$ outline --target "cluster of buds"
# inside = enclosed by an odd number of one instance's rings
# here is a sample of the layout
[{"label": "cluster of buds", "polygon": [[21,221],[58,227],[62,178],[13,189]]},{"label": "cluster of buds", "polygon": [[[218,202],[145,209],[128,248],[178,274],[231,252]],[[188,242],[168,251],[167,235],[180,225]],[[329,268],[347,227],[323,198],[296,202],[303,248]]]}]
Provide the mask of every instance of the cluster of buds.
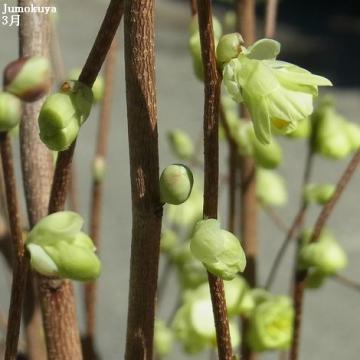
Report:
[{"label": "cluster of buds", "polygon": [[88,235],[81,231],[83,224],[83,219],[76,213],[69,211],[62,211],[47,216],[40,220],[33,228],[28,235],[26,242],[26,247],[30,254],[32,268],[41,274],[45,276],[65,278],[82,281],[87,281],[96,279],[100,273],[101,265],[99,260],[95,253],[95,248],[91,239]]},{"label": "cluster of buds", "polygon": [[89,87],[82,83],[77,81],[68,81],[63,84],[60,91],[49,96],[44,103],[41,109],[38,120],[40,131],[40,137],[49,149],[56,151],[64,151],[74,142],[82,125],[87,119],[90,113],[93,101],[93,96],[92,91]]},{"label": "cluster of buds", "polygon": [[238,272],[243,272],[246,265],[246,259],[245,254],[241,246],[238,238],[230,232],[222,229],[218,220],[214,219],[206,219],[200,221],[195,225],[190,243],[190,247],[193,254],[198,260],[202,262],[208,271],[226,280],[230,280],[234,278]]}]

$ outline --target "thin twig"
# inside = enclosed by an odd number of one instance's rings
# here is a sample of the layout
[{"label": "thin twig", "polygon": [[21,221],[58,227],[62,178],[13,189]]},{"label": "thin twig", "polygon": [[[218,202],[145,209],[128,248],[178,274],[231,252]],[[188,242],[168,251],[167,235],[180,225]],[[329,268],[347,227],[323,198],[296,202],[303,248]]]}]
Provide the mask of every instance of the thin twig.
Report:
[{"label": "thin twig", "polygon": [[[105,64],[105,87],[97,135],[97,142],[93,162],[100,160],[106,162],[108,144],[109,130],[111,115],[115,74],[116,58],[117,46],[115,38],[107,56]],[[96,312],[96,281],[85,283],[86,329],[87,349],[83,350],[88,354],[88,357],[94,358],[95,350],[95,334]],[[103,179],[100,180],[93,176],[91,198],[90,235],[96,248],[99,249],[100,241],[100,226],[102,205],[103,187]],[[72,182],[74,180],[72,175]]]},{"label": "thin twig", "polygon": [[268,205],[262,204],[262,208],[263,210],[269,217],[279,230],[283,232],[283,233],[287,233],[289,230],[288,226],[285,223],[282,218],[276,211],[273,207]]},{"label": "thin twig", "polygon": [[[123,0],[111,0],[105,16],[96,39],[79,77],[79,81],[90,87],[92,87],[100,70],[102,65],[109,50],[123,14]],[[63,210],[66,198],[69,180],[71,172],[71,167],[76,141],[67,150],[60,152],[57,160],[49,205],[49,213]]]},{"label": "thin twig", "polygon": [[197,7],[196,0],[189,0],[190,2],[191,12],[192,16],[198,15],[197,14]]},{"label": "thin twig", "polygon": [[[204,75],[205,98],[204,103],[204,207],[203,212],[204,218],[217,218],[218,206],[219,157],[218,130],[221,78],[218,72],[215,56],[215,48],[213,34],[211,0],[197,0],[199,27]],[[226,304],[223,281],[210,273],[208,273],[208,279],[209,283],[214,316],[218,347],[219,359],[224,360],[228,360],[232,359],[232,351],[230,334],[226,308]]]},{"label": "thin twig", "polygon": [[12,237],[14,264],[13,265],[13,274],[11,295],[10,302],[6,340],[5,360],[9,360],[16,359],[21,320],[22,309],[25,293],[28,268],[28,260],[25,253],[20,214],[21,214],[17,196],[16,182],[13,157],[12,153],[10,136],[6,133],[0,133],[0,143],[2,164],[6,194],[8,215],[9,217],[10,232]]},{"label": "thin twig", "polygon": [[269,38],[273,38],[275,34],[278,6],[278,0],[267,0],[266,14],[265,21],[265,37]]},{"label": "thin twig", "polygon": [[360,283],[353,280],[349,278],[344,275],[340,274],[337,274],[330,278],[333,280],[343,285],[359,292],[360,292]]},{"label": "thin twig", "polygon": [[[335,192],[331,199],[323,208],[317,219],[310,241],[311,242],[317,241],[323,228],[330,216],[341,195],[352,177],[360,161],[360,150],[353,157],[337,184]],[[295,283],[293,295],[295,311],[294,328],[294,333],[292,345],[289,356],[289,359],[294,360],[298,360],[299,350],[299,344],[303,298],[306,284],[307,270],[296,270],[295,279]]]}]

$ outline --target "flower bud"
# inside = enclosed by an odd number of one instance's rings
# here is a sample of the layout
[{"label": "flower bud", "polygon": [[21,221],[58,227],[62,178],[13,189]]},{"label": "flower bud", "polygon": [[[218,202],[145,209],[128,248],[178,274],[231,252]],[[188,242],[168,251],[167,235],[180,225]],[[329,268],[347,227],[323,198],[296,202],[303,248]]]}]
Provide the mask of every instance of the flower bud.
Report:
[{"label": "flower bud", "polygon": [[306,287],[309,289],[317,289],[321,287],[324,283],[326,279],[327,276],[320,272],[315,269],[310,271],[306,279]]},{"label": "flower bud", "polygon": [[168,136],[169,143],[172,151],[179,159],[183,160],[187,160],[191,159],[194,155],[194,146],[190,138],[187,134],[187,133],[179,129],[174,129],[176,130],[169,131]]},{"label": "flower bud", "polygon": [[60,92],[51,95],[47,98],[42,107],[39,116],[40,139],[52,150],[59,151],[65,151],[73,142],[77,136],[81,125],[85,122],[89,115],[91,109],[93,96],[90,88],[79,82],[65,82]]},{"label": "flower bud", "polygon": [[162,232],[161,237],[160,244],[160,248],[161,252],[168,254],[171,254],[172,252],[175,248],[178,242],[177,234],[174,231],[170,230],[166,230]]},{"label": "flower bud", "polygon": [[26,241],[26,246],[30,254],[31,258],[30,262],[33,269],[46,276],[54,276],[62,278],[67,278],[75,280],[84,281],[92,280],[98,277],[100,273],[101,264],[95,253],[95,248],[91,239],[84,233],[80,231],[83,224],[82,218],[76,213],[68,211],[63,211],[49,215],[38,222],[30,232]]},{"label": "flower bud", "polygon": [[318,241],[310,243],[308,242],[311,235],[309,232],[303,234],[302,239],[302,246],[299,253],[299,267],[307,269],[312,268],[324,275],[332,275],[343,269],[347,266],[347,257],[343,249],[332,235],[332,234],[323,230]]},{"label": "flower bud", "polygon": [[244,278],[240,277],[241,276],[237,276],[230,281],[224,282],[224,288],[226,299],[227,309],[229,317],[236,315],[240,315],[241,311],[241,305],[246,292],[248,292],[248,286]]},{"label": "flower bud", "polygon": [[241,45],[243,45],[244,41],[242,37],[239,33],[231,33],[225,35],[221,37],[217,46],[216,51],[217,61],[221,63],[225,63],[238,56],[241,51]]},{"label": "flower bud", "polygon": [[18,97],[23,101],[32,102],[37,100],[44,96],[49,90],[51,86],[51,71],[48,59],[38,56],[32,57],[23,57],[8,64],[4,71],[4,89],[9,92]]},{"label": "flower bud", "polygon": [[102,182],[105,176],[106,172],[106,160],[101,156],[96,156],[93,162],[92,171],[94,181],[100,183],[98,182]]},{"label": "flower bud", "polygon": [[167,218],[169,222],[175,225],[179,226],[192,228],[196,222],[202,219],[203,211],[203,193],[195,183],[188,199],[183,203],[179,205],[170,205],[165,209],[165,213]]},{"label": "flower bud", "polygon": [[157,319],[155,320],[154,335],[154,343],[155,353],[161,358],[167,355],[171,352],[173,346],[174,340],[174,335],[171,329],[167,327],[165,323],[162,321]]},{"label": "flower bud", "polygon": [[190,196],[193,184],[193,177],[192,173],[190,169],[184,165],[180,164],[174,164],[166,167],[163,171],[160,177],[160,192],[161,202],[176,205],[181,204],[187,200]]},{"label": "flower bud", "polygon": [[284,181],[282,177],[273,171],[259,168],[256,174],[256,195],[259,202],[263,205],[268,206],[280,206],[284,205],[287,201],[287,195],[286,186]]},{"label": "flower bud", "polygon": [[319,106],[312,116],[312,120],[314,124],[314,150],[325,157],[337,160],[338,159],[342,159],[348,156],[352,150],[352,144],[344,125],[347,120],[337,114],[332,104],[326,102],[319,105]]},{"label": "flower bud", "polygon": [[203,262],[208,271],[226,280],[230,280],[234,278],[238,272],[242,272],[246,265],[246,257],[238,239],[231,233],[221,229],[219,221],[212,219],[205,220],[201,220],[196,224],[193,235],[190,241],[190,247],[193,254],[199,261]]},{"label": "flower bud", "polygon": [[335,185],[331,184],[309,184],[306,188],[304,193],[304,197],[306,201],[306,202],[311,203],[320,204],[318,205],[323,205],[330,201],[335,191]]},{"label": "flower bud", "polygon": [[247,339],[246,339],[251,348],[255,351],[259,352],[261,351],[286,349],[290,346],[293,334],[293,324],[294,312],[292,304],[289,298],[285,296],[279,296],[263,302],[256,306],[252,313],[250,320],[250,327]]},{"label": "flower bud", "polygon": [[278,142],[273,137],[268,144],[261,143],[255,135],[255,133],[251,133],[251,138],[253,145],[253,156],[257,166],[262,167],[266,169],[273,169],[279,166],[282,161],[282,150]]},{"label": "flower bud", "polygon": [[308,138],[310,134],[311,130],[311,124],[309,116],[304,119],[299,121],[298,124],[298,125],[294,130],[287,133],[286,134],[287,137],[292,138]]},{"label": "flower bud", "polygon": [[[105,82],[102,76],[98,75],[92,87],[93,99],[94,103],[97,103],[102,101],[104,94],[105,86]],[[73,81],[77,81],[81,73],[81,69],[77,68],[71,70],[68,75],[68,79]]]},{"label": "flower bud", "polygon": [[352,153],[360,149],[360,126],[356,123],[351,122],[349,121],[345,121],[343,125],[349,141]]},{"label": "flower bud", "polygon": [[8,93],[4,92],[0,92],[0,132],[5,132],[9,131],[14,128],[18,125],[21,119],[21,104],[20,100],[16,97]]}]

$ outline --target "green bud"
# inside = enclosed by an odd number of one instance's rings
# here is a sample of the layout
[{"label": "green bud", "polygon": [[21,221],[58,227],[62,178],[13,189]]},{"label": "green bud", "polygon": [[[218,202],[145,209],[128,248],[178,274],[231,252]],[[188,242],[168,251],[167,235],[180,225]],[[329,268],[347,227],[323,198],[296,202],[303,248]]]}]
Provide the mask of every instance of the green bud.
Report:
[{"label": "green bud", "polygon": [[236,25],[236,19],[237,17],[235,12],[236,11],[230,10],[225,13],[223,22],[226,28],[230,29],[234,29]]},{"label": "green bud", "polygon": [[18,125],[21,119],[21,104],[20,100],[16,97],[8,93],[4,92],[0,92],[0,132],[5,132],[9,131],[14,128]]},{"label": "green bud", "polygon": [[[238,153],[243,156],[253,156],[254,151],[253,140],[252,142],[253,127],[251,122],[242,120],[239,121],[238,119],[234,117],[233,123],[231,126],[229,125],[231,136],[237,146]],[[229,119],[233,119],[230,116]]]},{"label": "green bud", "polygon": [[171,130],[168,134],[168,138],[171,149],[176,156],[180,159],[183,160],[187,160],[191,159],[194,155],[194,146],[191,139],[190,138],[187,134],[187,133],[179,129]]},{"label": "green bud", "polygon": [[287,201],[287,196],[286,185],[282,177],[273,171],[259,168],[258,167],[256,175],[256,194],[258,201],[262,204],[266,206],[270,205],[273,206],[280,206],[284,205]]},{"label": "green bud", "polygon": [[242,272],[246,265],[246,261],[245,254],[240,244],[240,241],[231,233],[221,229],[219,221],[212,219],[200,220],[196,225],[190,243],[190,249],[195,257],[204,264],[208,271],[226,280],[230,280],[234,278],[238,272]]},{"label": "green bud", "polygon": [[161,237],[160,244],[160,248],[161,252],[168,254],[171,254],[174,250],[178,242],[178,238],[176,233],[174,231],[170,230],[166,230],[162,232]]},{"label": "green bud", "polygon": [[288,136],[290,138],[308,138],[311,132],[311,124],[309,116],[304,119],[299,121],[298,124],[297,128],[296,128],[292,131],[289,132],[285,135]]},{"label": "green bud", "polygon": [[165,323],[162,321],[157,319],[155,320],[154,335],[154,344],[155,352],[159,357],[163,357],[167,355],[171,352],[173,346],[174,340],[174,335],[171,329],[167,327]]},{"label": "green bud", "polygon": [[264,144],[259,141],[255,135],[255,133],[251,133],[251,139],[253,146],[253,156],[257,166],[262,167],[266,169],[273,169],[279,166],[282,161],[282,150],[278,142],[273,137],[268,144]]},{"label": "green bud", "polygon": [[344,269],[347,265],[347,257],[345,252],[329,231],[323,231],[318,240],[319,241],[308,243],[311,235],[309,232],[302,234],[302,246],[299,253],[299,268],[312,268],[324,275],[332,275]]},{"label": "green bud", "polygon": [[22,101],[32,102],[37,100],[44,96],[49,90],[51,86],[51,71],[48,59],[38,56],[32,57],[23,57],[8,64],[4,71],[4,89],[8,92],[19,97]]},{"label": "green bud", "polygon": [[306,287],[310,289],[317,289],[321,287],[324,283],[326,279],[327,276],[320,272],[315,269],[316,270],[310,270],[310,271],[306,279]]},{"label": "green bud", "polygon": [[351,149],[352,153],[353,152],[357,151],[360,147],[360,126],[356,123],[345,121],[343,124],[345,131],[346,135],[347,134]]},{"label": "green bud", "polygon": [[345,158],[352,152],[352,144],[344,125],[347,120],[336,113],[333,105],[327,102],[325,103],[321,103],[312,116],[312,120],[314,124],[314,150],[325,157],[336,160]]},{"label": "green bud", "polygon": [[189,197],[183,204],[177,205],[168,205],[165,211],[166,217],[169,222],[175,225],[188,227],[192,229],[194,225],[198,220],[202,219],[203,211],[203,193],[197,184],[195,177],[194,185]]},{"label": "green bud", "polygon": [[241,305],[243,301],[244,296],[248,291],[248,286],[246,282],[242,277],[237,276],[230,281],[224,282],[224,287],[226,299],[227,309],[229,317],[236,315],[241,315]]},{"label": "green bud", "polygon": [[330,201],[334,193],[336,188],[335,185],[331,184],[309,184],[306,188],[304,193],[304,197],[306,201],[306,202],[311,203],[320,204],[318,205],[323,205]]},{"label": "green bud", "polygon": [[70,211],[63,211],[49,215],[38,222],[30,232],[26,241],[26,246],[30,254],[31,258],[30,262],[33,269],[46,276],[54,276],[62,278],[67,278],[75,280],[84,281],[93,280],[99,276],[101,265],[99,260],[95,254],[95,248],[91,239],[84,233],[80,231],[84,221],[79,215]]},{"label": "green bud", "polygon": [[247,340],[248,343],[253,350],[258,352],[262,351],[288,349],[291,343],[293,334],[293,326],[294,312],[293,307],[289,298],[285,296],[279,296],[263,302],[256,306],[252,313],[250,320],[250,327]]},{"label": "green bud", "polygon": [[231,33],[225,35],[221,37],[217,46],[216,51],[217,61],[221,63],[225,63],[238,56],[241,51],[241,45],[243,45],[244,41],[242,37],[239,33]]},{"label": "green bud", "polygon": [[163,171],[160,177],[160,192],[161,202],[176,205],[182,204],[184,202],[189,198],[193,185],[193,177],[192,173],[190,169],[184,165],[180,164],[174,164],[166,167]]},{"label": "green bud", "polygon": [[[104,78],[100,75],[98,75],[92,87],[93,97],[94,104],[102,101],[104,95],[105,83]],[[77,68],[71,70],[68,75],[68,79],[73,81],[77,81],[81,73],[81,69]]]},{"label": "green bud", "polygon": [[51,95],[47,98],[42,107],[39,116],[40,139],[52,150],[59,151],[65,151],[73,142],[77,136],[81,125],[85,122],[89,115],[92,104],[92,93],[90,88],[79,82],[65,82],[60,92]]},{"label": "green bud", "polygon": [[102,182],[105,176],[106,172],[106,160],[101,156],[96,156],[93,162],[92,170],[93,178],[95,181],[96,182]]}]

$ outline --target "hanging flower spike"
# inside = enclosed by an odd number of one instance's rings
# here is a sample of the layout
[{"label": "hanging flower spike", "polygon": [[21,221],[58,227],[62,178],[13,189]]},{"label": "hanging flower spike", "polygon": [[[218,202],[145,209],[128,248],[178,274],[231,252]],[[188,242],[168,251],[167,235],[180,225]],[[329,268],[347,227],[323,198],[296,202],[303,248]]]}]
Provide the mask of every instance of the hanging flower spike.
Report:
[{"label": "hanging flower spike", "polygon": [[208,271],[220,277],[225,280],[230,280],[234,278],[238,272],[243,272],[246,265],[246,257],[239,240],[231,233],[221,229],[219,221],[214,219],[200,220],[195,226],[194,232],[190,242],[190,247],[193,254],[198,260],[202,262]]},{"label": "hanging flower spike", "polygon": [[26,241],[26,246],[30,254],[31,258],[30,262],[33,269],[45,276],[53,276],[82,281],[92,280],[98,277],[100,273],[101,264],[98,258],[95,254],[95,248],[92,241],[89,236],[82,232],[83,219],[76,213],[69,211],[63,211],[49,215],[38,222],[30,232]]},{"label": "hanging flower spike", "polygon": [[292,64],[275,60],[280,51],[280,44],[274,40],[266,39],[261,39],[245,50],[236,58],[231,60],[224,66],[223,75],[224,83],[229,93],[236,101],[244,103],[249,110],[254,126],[256,136],[263,144],[270,143],[272,126],[282,133],[287,133],[296,129],[298,122],[304,119],[313,112],[313,99],[318,93],[318,86],[332,86],[331,82],[326,78],[312,74],[306,70]]}]

